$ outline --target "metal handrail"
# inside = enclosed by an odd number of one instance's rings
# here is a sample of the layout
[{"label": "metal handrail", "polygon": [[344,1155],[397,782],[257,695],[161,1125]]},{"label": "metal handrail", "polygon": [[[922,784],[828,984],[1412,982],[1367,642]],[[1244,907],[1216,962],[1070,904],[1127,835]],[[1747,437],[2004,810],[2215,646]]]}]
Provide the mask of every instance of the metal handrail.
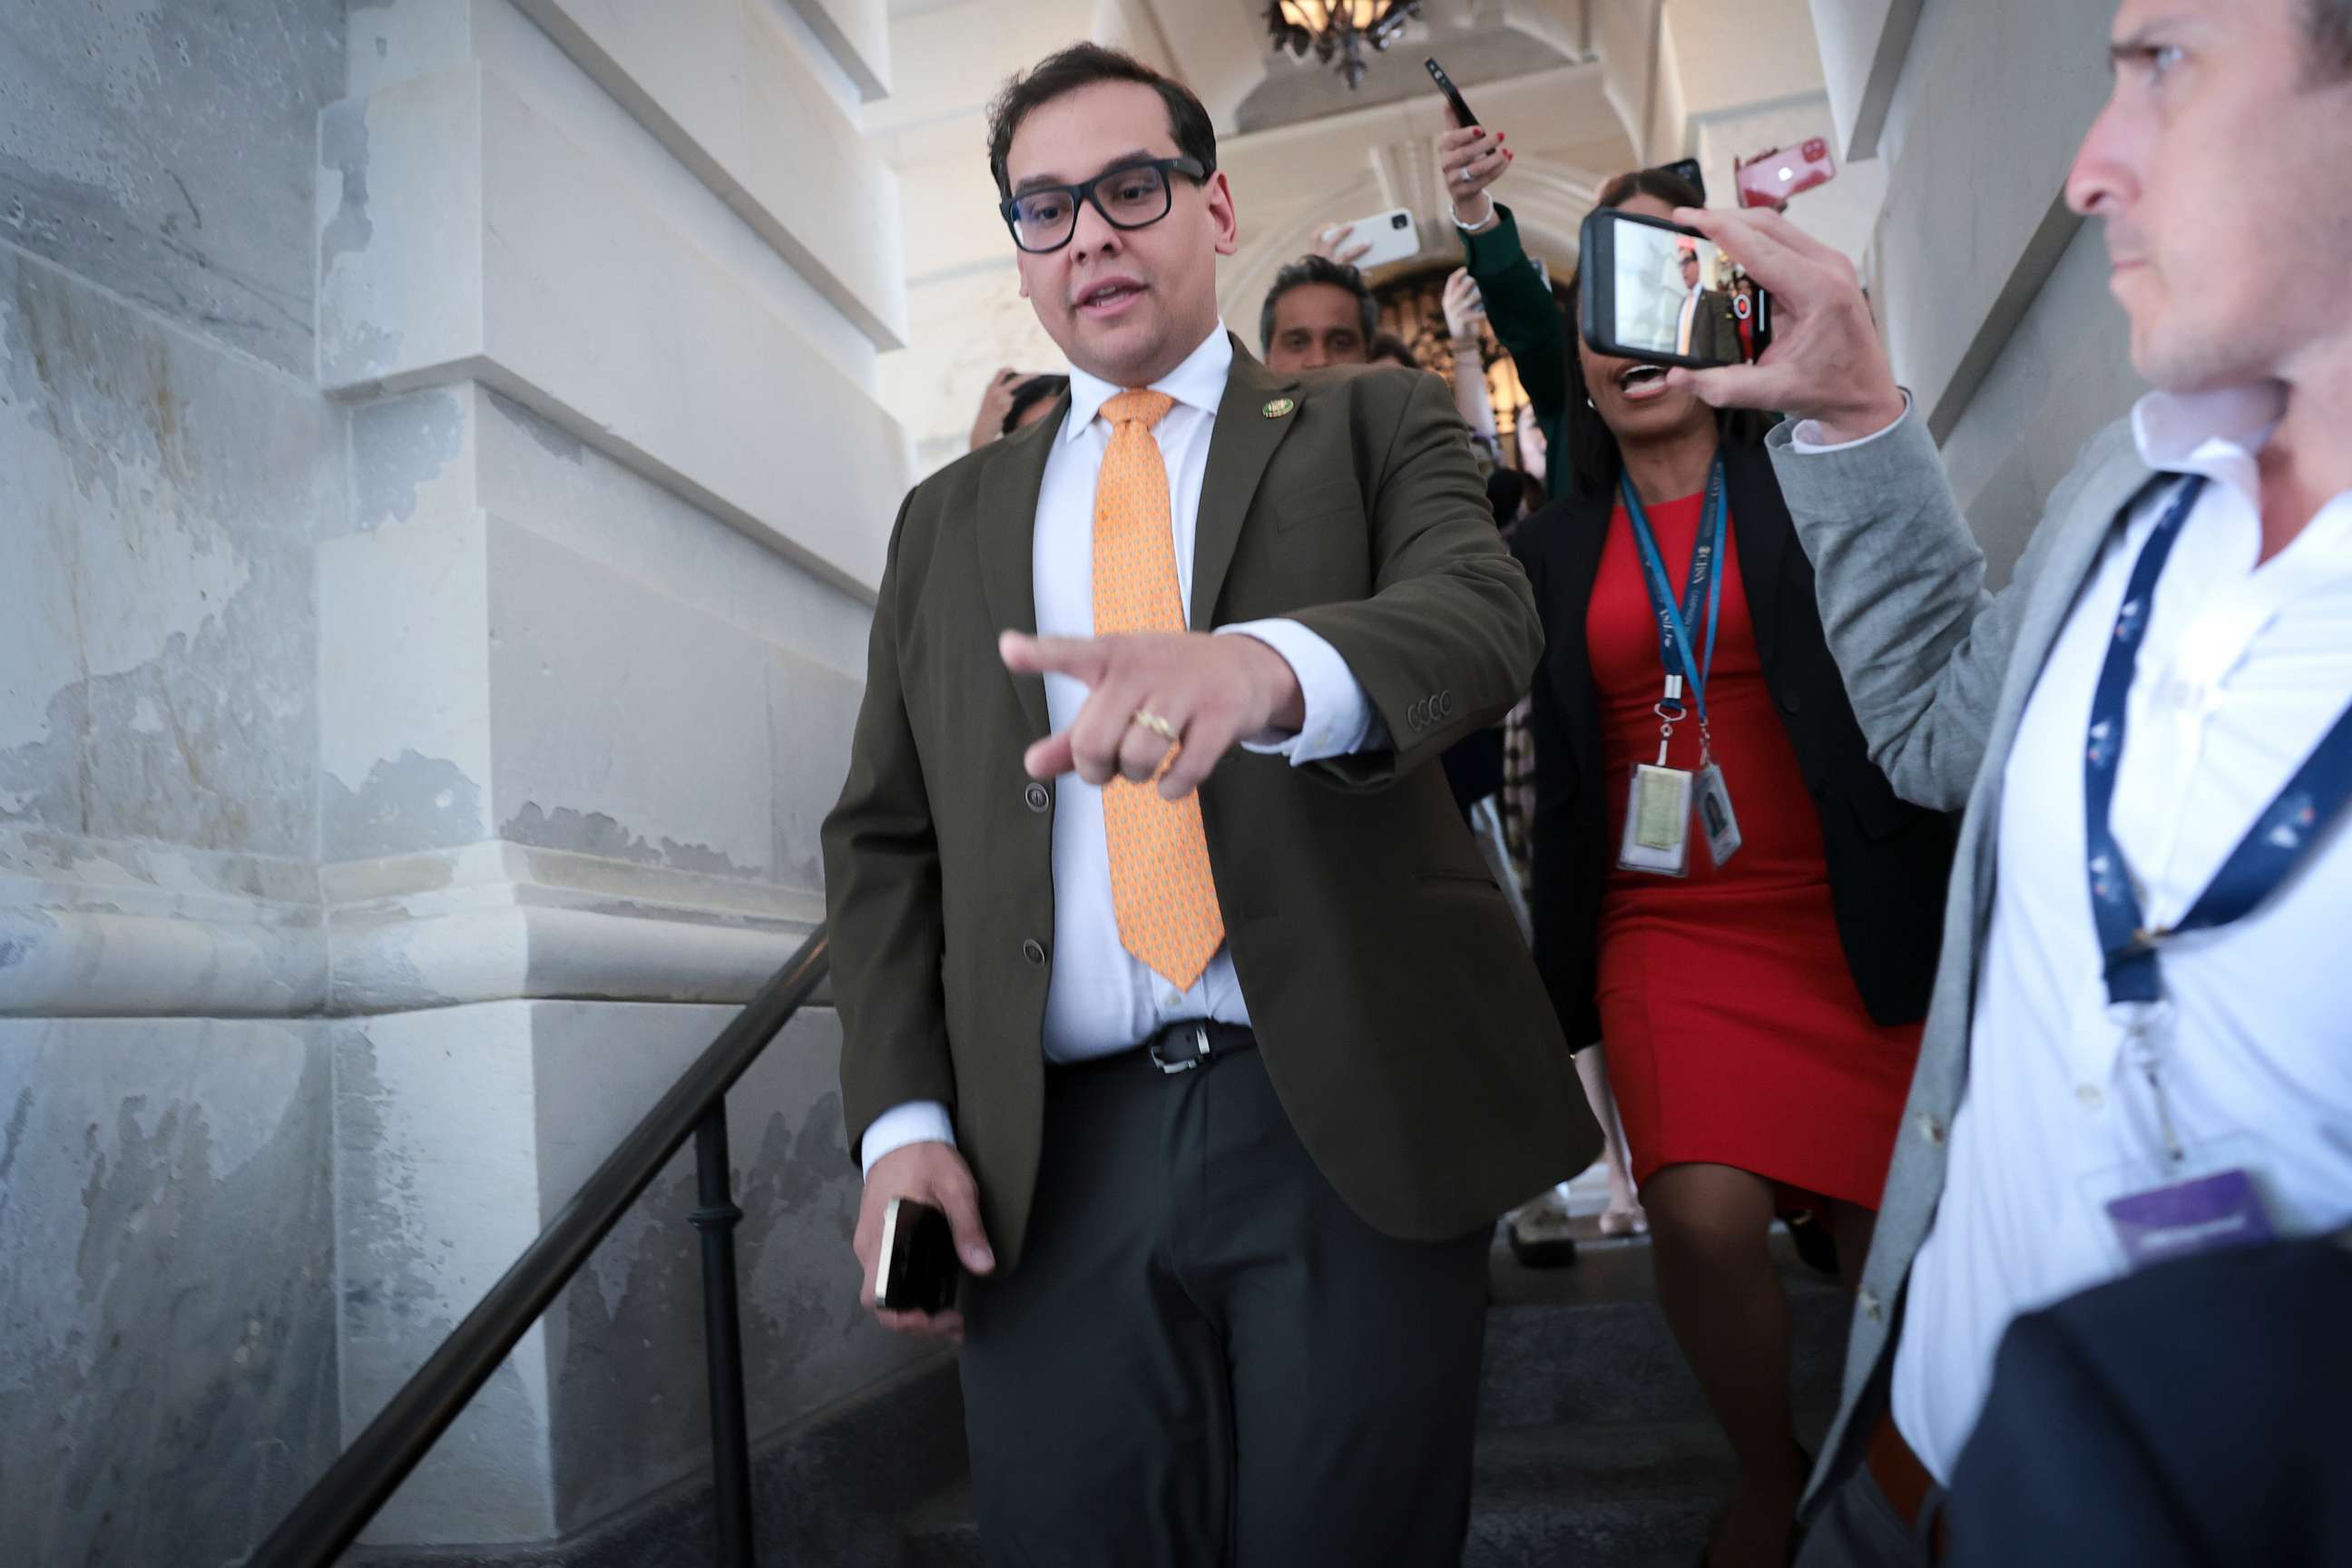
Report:
[{"label": "metal handrail", "polygon": [[726,1094],[811,994],[828,971],[827,932],[821,925],[638,1122],[516,1261],[246,1562],[246,1568],[326,1568],[352,1543],[691,1133],[698,1135],[699,1206],[690,1217],[703,1234],[707,1353],[710,1373],[720,1563],[750,1563],[749,1470],[730,1231],[740,1212],[731,1204],[724,1114]]}]

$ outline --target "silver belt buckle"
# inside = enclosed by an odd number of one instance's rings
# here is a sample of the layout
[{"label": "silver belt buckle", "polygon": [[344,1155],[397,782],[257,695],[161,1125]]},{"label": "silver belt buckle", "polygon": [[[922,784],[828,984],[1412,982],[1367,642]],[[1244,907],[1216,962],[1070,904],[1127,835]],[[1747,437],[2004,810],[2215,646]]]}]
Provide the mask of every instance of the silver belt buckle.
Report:
[{"label": "silver belt buckle", "polygon": [[1193,1026],[1191,1031],[1199,1053],[1191,1058],[1172,1062],[1161,1055],[1159,1044],[1156,1040],[1150,1051],[1152,1059],[1164,1075],[1171,1075],[1198,1068],[1211,1055],[1205,1024]]}]

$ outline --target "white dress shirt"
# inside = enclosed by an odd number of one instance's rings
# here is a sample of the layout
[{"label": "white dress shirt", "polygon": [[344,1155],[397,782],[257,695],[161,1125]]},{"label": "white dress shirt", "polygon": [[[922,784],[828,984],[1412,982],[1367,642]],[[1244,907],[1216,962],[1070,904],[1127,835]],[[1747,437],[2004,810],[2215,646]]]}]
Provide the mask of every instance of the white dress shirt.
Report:
[{"label": "white dress shirt", "polygon": [[[2103,1207],[2108,1198],[2165,1180],[2154,1097],[2108,1008],[2086,883],[2083,757],[2091,700],[2129,572],[2177,487],[2168,486],[2136,507],[2087,577],[2029,700],[2003,776],[1994,903],[1978,981],[1966,1093],[1950,1128],[1947,1176],[1932,1228],[1913,1264],[1891,1389],[1896,1425],[1931,1474],[1948,1482],[1989,1392],[1999,1340],[2012,1319],[2122,1274],[2126,1267]],[[2352,699],[2352,493],[2333,498],[2284,551],[2260,566],[2259,454],[2282,412],[2274,388],[2247,388],[2191,396],[2150,394],[2133,413],[2139,454],[2152,468],[2208,478],[2160,578],[2131,689],[2111,819],[2151,923],[2179,919]],[[2352,1222],[2352,958],[2342,923],[2352,908],[2352,837],[2338,821],[2275,896],[2237,923],[2168,942],[2160,963],[2174,1020],[2156,1036],[2162,1097],[2197,1172],[2242,1165],[2252,1172],[2281,1233],[2311,1233]]]},{"label": "white dress shirt", "polygon": [[[1246,1026],[1251,1021],[1227,948],[1221,948],[1192,987],[1181,991],[1128,953],[1117,931],[1100,789],[1068,773],[1057,781],[1052,846],[1055,900],[1055,942],[1041,1046],[1050,1061],[1077,1061],[1132,1047],[1166,1023],[1198,1017]],[[1040,635],[1083,638],[1094,636],[1092,549],[1096,485],[1111,431],[1098,410],[1123,389],[1071,365],[1071,408],[1053,441],[1039,492],[1033,542],[1034,594]],[[1305,724],[1297,736],[1244,742],[1250,751],[1286,756],[1295,766],[1388,744],[1386,730],[1346,662],[1327,640],[1295,621],[1276,619],[1221,626],[1218,634],[1248,634],[1271,646],[1293,668],[1304,697]],[[1223,322],[1175,369],[1150,385],[1176,401],[1152,430],[1169,473],[1172,554],[1189,616],[1198,511],[1214,422],[1234,358]],[[939,1101],[912,1101],[887,1110],[868,1128],[860,1148],[865,1169],[894,1149],[920,1141],[954,1142],[949,1109]],[[1047,675],[1045,686],[1050,724],[1057,733],[1074,721],[1089,693],[1073,677]]]}]

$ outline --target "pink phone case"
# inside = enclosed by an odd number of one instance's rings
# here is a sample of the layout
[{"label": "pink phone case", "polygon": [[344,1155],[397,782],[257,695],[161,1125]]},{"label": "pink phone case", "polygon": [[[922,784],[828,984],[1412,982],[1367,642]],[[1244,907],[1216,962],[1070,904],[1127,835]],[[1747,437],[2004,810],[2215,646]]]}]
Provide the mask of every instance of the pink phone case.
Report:
[{"label": "pink phone case", "polygon": [[1770,149],[1735,163],[1735,182],[1741,207],[1772,205],[1831,181],[1836,174],[1836,164],[1825,138],[1814,136],[1792,150]]}]

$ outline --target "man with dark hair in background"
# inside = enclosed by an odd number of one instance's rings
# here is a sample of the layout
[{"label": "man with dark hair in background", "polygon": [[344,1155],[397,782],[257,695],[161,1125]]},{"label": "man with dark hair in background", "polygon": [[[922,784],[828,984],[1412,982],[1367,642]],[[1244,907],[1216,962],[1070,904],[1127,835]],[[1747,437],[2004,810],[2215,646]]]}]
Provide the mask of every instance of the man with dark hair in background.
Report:
[{"label": "man with dark hair in background", "polygon": [[991,162],[1027,299],[1070,363],[1064,412],[962,458],[909,494],[889,543],[847,780],[824,835],[845,1121],[866,1180],[855,1237],[870,1306],[887,1206],[911,1198],[944,1211],[967,1272],[959,1314],[882,1313],[893,1329],[957,1336],[982,1543],[1001,1563],[1134,1565],[1458,1563],[1466,1527],[1492,1215],[1585,1164],[1600,1139],[1512,913],[1428,762],[1517,700],[1541,650],[1528,584],[1501,543],[1445,386],[1429,375],[1271,373],[1217,321],[1216,258],[1235,250],[1239,224],[1205,110],[1185,88],[1123,55],[1081,44],[1018,77],[992,109]]},{"label": "man with dark hair in background", "polygon": [[1260,337],[1267,368],[1282,375],[1338,365],[1368,363],[1377,333],[1377,305],[1357,268],[1319,256],[1309,256],[1286,265],[1276,275],[1261,307]]}]

